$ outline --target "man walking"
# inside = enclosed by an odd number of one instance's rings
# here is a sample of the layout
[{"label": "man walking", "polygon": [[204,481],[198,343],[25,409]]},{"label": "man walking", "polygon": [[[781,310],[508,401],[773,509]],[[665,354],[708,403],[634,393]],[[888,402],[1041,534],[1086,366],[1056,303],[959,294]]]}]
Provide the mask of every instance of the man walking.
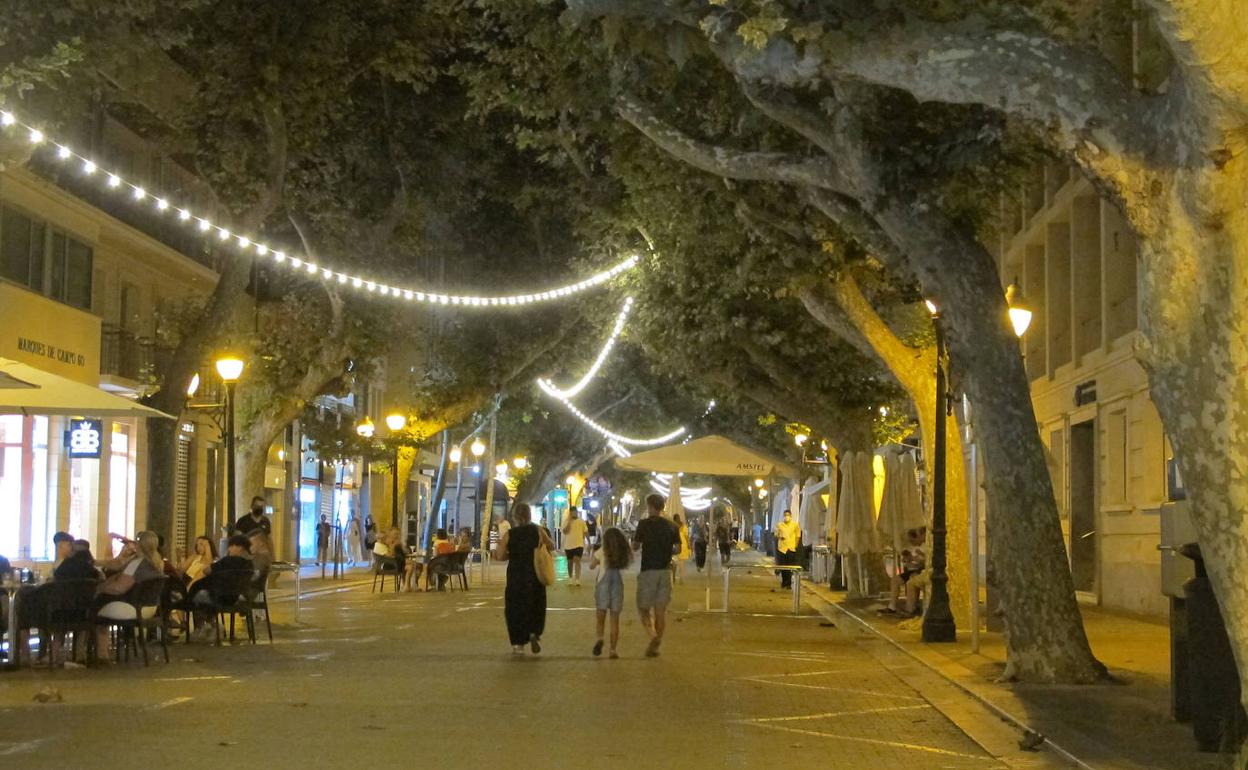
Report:
[{"label": "man walking", "polygon": [[643,626],[651,637],[646,653],[647,658],[658,656],[665,628],[665,610],[671,600],[672,580],[670,567],[672,556],[680,549],[680,538],[674,525],[662,516],[666,500],[656,493],[646,497],[648,516],[639,523],[634,534],[633,549],[642,551],[637,588],[637,604]]},{"label": "man walking", "polygon": [[[798,565],[797,550],[800,534],[800,528],[797,522],[793,520],[791,510],[786,509],[783,514],[783,519],[777,526],[775,531],[776,553],[775,562],[778,566],[783,565]],[[781,588],[791,588],[792,570],[781,570]]]},{"label": "man walking", "polygon": [[316,527],[316,539],[317,559],[315,563],[319,565],[326,563],[327,559],[330,537],[333,527],[329,522],[327,515],[321,515],[320,520]]},{"label": "man walking", "polygon": [[570,505],[567,517],[561,529],[563,534],[562,543],[565,554],[567,570],[570,584],[574,586],[580,586],[581,566],[586,536],[588,528],[586,522],[579,518],[577,508]]}]

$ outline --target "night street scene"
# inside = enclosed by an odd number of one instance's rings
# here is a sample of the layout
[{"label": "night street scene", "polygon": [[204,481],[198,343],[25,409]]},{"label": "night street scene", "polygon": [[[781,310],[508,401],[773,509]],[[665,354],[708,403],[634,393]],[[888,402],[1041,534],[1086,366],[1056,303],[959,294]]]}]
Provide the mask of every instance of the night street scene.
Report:
[{"label": "night street scene", "polygon": [[3,0],[0,4],[0,768],[126,770],[145,765],[272,770],[354,767],[939,770],[1248,770],[1248,359],[1248,0]]}]

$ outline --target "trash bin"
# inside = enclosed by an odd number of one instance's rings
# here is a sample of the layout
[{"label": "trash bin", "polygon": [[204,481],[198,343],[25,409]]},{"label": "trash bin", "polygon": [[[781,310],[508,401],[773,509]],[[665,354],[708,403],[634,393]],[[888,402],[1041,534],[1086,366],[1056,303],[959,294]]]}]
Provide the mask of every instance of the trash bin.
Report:
[{"label": "trash bin", "polygon": [[762,532],[762,550],[767,556],[775,558],[775,542],[774,533],[768,531]]},{"label": "trash bin", "polygon": [[1190,689],[1187,701],[1198,749],[1203,752],[1236,752],[1248,731],[1248,720],[1240,702],[1239,678],[1225,626],[1197,544],[1188,542],[1178,550],[1193,561],[1196,575],[1184,584],[1187,628],[1188,666]]}]

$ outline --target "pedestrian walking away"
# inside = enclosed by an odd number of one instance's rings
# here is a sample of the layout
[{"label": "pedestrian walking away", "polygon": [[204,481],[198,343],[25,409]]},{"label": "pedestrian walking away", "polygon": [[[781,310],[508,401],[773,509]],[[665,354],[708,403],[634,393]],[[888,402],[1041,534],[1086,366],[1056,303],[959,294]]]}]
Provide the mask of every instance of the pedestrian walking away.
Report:
[{"label": "pedestrian walking away", "polygon": [[540,546],[554,550],[554,542],[545,531],[532,523],[530,507],[526,504],[517,504],[513,513],[514,524],[500,539],[493,559],[508,563],[504,601],[504,613],[510,641],[515,654],[523,654],[524,644],[529,644],[533,653],[539,653],[541,637],[544,631],[546,611],[546,586],[539,580],[534,564],[534,553]]},{"label": "pedestrian walking away", "polygon": [[717,523],[715,529],[715,537],[717,546],[720,556],[721,566],[727,567],[731,559],[732,541],[727,523],[722,519],[726,514],[722,508],[716,508],[714,514],[714,519]]},{"label": "pedestrian walking away", "polygon": [[570,584],[574,586],[580,586],[582,560],[588,527],[585,521],[579,518],[576,506],[570,506],[565,520],[561,529],[563,534],[562,543],[565,553],[567,570]]},{"label": "pedestrian walking away", "polygon": [[317,557],[315,563],[318,565],[325,564],[327,560],[330,537],[334,527],[329,523],[327,515],[322,515],[319,522],[316,527],[316,549]]},{"label": "pedestrian walking away", "polygon": [[603,533],[600,545],[591,558],[590,568],[599,570],[595,586],[596,626],[597,637],[592,652],[595,657],[600,656],[604,645],[604,635],[608,618],[610,622],[610,635],[609,658],[618,659],[619,622],[623,607],[624,595],[622,571],[630,565],[632,555],[627,539],[618,528],[610,527]]},{"label": "pedestrian walking away", "polygon": [[[786,509],[783,514],[783,520],[776,526],[775,533],[776,549],[775,564],[780,565],[798,565],[797,551],[800,538],[800,527],[797,522],[793,520],[791,510]],[[791,588],[792,570],[781,570],[780,575],[782,588]]]},{"label": "pedestrian walking away", "polygon": [[672,578],[670,566],[672,558],[679,551],[680,543],[679,535],[674,525],[662,516],[666,500],[661,495],[653,494],[646,497],[648,516],[638,524],[634,534],[633,547],[641,552],[641,559],[636,598],[642,624],[650,636],[650,642],[646,651],[648,657],[658,656],[665,629],[665,611],[671,600]]},{"label": "pedestrian walking away", "polygon": [[696,568],[699,573],[705,568],[709,535],[704,517],[699,517],[694,524],[691,530],[691,536],[693,547]]}]

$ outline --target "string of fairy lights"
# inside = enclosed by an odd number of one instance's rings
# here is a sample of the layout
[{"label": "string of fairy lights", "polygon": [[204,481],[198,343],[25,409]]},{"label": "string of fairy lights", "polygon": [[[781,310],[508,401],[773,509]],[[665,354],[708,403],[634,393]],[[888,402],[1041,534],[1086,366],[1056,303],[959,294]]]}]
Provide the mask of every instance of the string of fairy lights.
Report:
[{"label": "string of fairy lights", "polygon": [[618,338],[623,331],[634,301],[632,297],[627,297],[624,302],[611,331],[593,362],[583,376],[573,385],[565,389],[560,388],[547,378],[540,378],[535,382],[546,395],[559,402],[585,425],[607,439],[609,447],[619,455],[625,457],[630,456],[624,446],[654,446],[664,444],[683,436],[687,431],[683,426],[661,436],[642,438],[628,436],[611,431],[584,414],[571,400],[587,386],[605,363]]},{"label": "string of fairy lights", "polygon": [[266,258],[276,265],[288,268],[293,272],[367,293],[411,302],[464,307],[494,307],[527,305],[561,299],[602,285],[637,265],[638,256],[630,256],[609,268],[576,282],[531,293],[492,296],[447,294],[416,287],[397,286],[365,276],[346,272],[301,256],[293,255],[246,234],[233,232],[223,224],[124,178],[116,172],[107,170],[94,160],[74,150],[67,144],[51,139],[40,129],[21,120],[12,111],[0,111],[0,128],[11,131],[24,130],[31,145],[53,147],[55,159],[65,164],[77,164],[82,175],[87,177],[100,176],[104,178],[106,188],[128,196],[133,205],[149,207],[159,213],[168,215],[206,237],[216,237],[221,243],[232,243],[240,252]]},{"label": "string of fairy lights", "polygon": [[[0,110],[0,129],[11,131],[24,130],[29,144],[52,148],[56,159],[63,164],[78,164],[81,176],[104,177],[106,189],[127,195],[132,205],[148,207],[198,231],[205,238],[215,237],[219,242],[231,244],[243,253],[265,258],[296,273],[370,294],[418,303],[466,307],[495,307],[528,305],[562,299],[602,285],[637,266],[640,257],[634,255],[580,281],[532,293],[504,295],[458,295],[394,285],[365,276],[351,273],[285,251],[246,234],[234,232],[224,224],[125,178],[117,172],[106,169],[97,161],[46,135],[43,130],[18,118],[12,111]],[[560,388],[547,378],[537,380],[539,388],[587,426],[606,438],[610,447],[620,456],[630,456],[626,446],[654,446],[669,443],[689,432],[682,426],[662,435],[642,438],[616,433],[598,423],[578,409],[571,400],[588,386],[605,363],[624,328],[634,300],[627,297],[611,332],[593,363],[580,379],[569,388]]]}]

